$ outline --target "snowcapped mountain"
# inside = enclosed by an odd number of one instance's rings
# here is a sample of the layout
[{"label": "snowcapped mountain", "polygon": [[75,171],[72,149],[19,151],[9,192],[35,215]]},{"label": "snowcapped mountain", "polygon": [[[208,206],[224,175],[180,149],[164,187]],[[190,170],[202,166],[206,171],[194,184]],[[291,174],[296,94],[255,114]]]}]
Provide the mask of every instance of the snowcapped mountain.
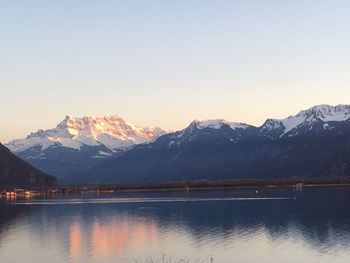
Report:
[{"label": "snowcapped mountain", "polygon": [[232,129],[245,129],[250,126],[249,125],[242,123],[230,122],[224,119],[216,119],[212,120],[205,120],[201,121],[195,120],[192,122],[198,129],[210,128],[215,129],[220,129],[223,125],[227,125],[228,126]]},{"label": "snowcapped mountain", "polygon": [[[185,142],[189,142],[193,140],[198,137],[206,138],[206,134],[207,135],[218,133],[225,131],[231,142],[236,142],[241,138],[243,134],[249,133],[249,130],[256,127],[246,124],[242,123],[230,122],[226,120],[222,119],[216,119],[212,120],[203,120],[201,121],[195,120],[190,123],[189,126],[184,129],[168,135],[171,140],[169,143],[169,147],[178,146]],[[165,136],[163,140],[167,137]]]},{"label": "snowcapped mountain", "polygon": [[340,105],[336,106],[324,105],[318,105],[306,110],[300,111],[297,115],[293,116],[283,119],[268,119],[263,125],[260,129],[261,133],[262,133],[271,137],[279,138],[285,136],[291,137],[297,135],[308,132],[319,132],[323,130],[332,129],[335,123],[340,122],[347,121],[350,117],[350,105]]},{"label": "snowcapped mountain", "polygon": [[[292,162],[299,161],[297,145],[303,142],[303,150],[307,149],[310,142],[314,139],[324,137],[324,141],[329,140],[331,134],[347,134],[350,123],[350,105],[331,106],[327,105],[318,105],[283,119],[268,119],[262,126],[258,127],[242,123],[236,123],[221,119],[199,121],[195,120],[182,130],[166,134],[164,130],[157,128],[145,128],[130,124],[118,116],[104,117],[96,117],[88,116],[81,118],[67,117],[53,129],[41,130],[31,134],[27,138],[11,141],[6,145],[11,151],[32,165],[48,174],[56,175],[60,179],[73,176],[79,181],[79,175],[83,176],[90,170],[91,182],[99,182],[99,176],[105,176],[101,182],[111,182],[112,176],[116,176],[112,181],[125,180],[135,181],[138,173],[145,178],[149,175],[156,177],[160,170],[164,174],[172,174],[172,180],[176,179],[180,172],[186,170],[197,179],[206,179],[195,177],[217,172],[215,169],[223,169],[221,176],[226,178],[230,173],[243,174],[243,167],[246,175],[255,167],[266,165],[261,160],[275,164],[283,164],[276,159],[267,159],[280,157],[287,159],[296,154]],[[299,153],[306,158],[307,153]],[[128,176],[122,180],[120,176]],[[290,148],[284,149],[288,144]],[[322,145],[322,141],[317,142]],[[296,151],[291,153],[287,151]]]},{"label": "snowcapped mountain", "polygon": [[104,146],[113,151],[123,150],[129,148],[134,145],[153,140],[166,133],[165,131],[159,128],[144,128],[125,122],[120,116],[100,117],[86,116],[82,118],[77,118],[67,115],[65,119],[54,128],[46,130],[39,130],[36,132],[31,134],[24,139],[20,139],[9,142],[6,146],[13,152],[18,153],[29,149],[33,147],[39,147],[43,151],[52,146],[60,146],[80,150],[84,146]]},{"label": "snowcapped mountain", "polygon": [[67,115],[65,119],[52,129],[42,130],[32,133],[25,138],[14,140],[5,145],[14,153],[34,166],[50,174],[54,174],[60,177],[64,176],[87,169],[106,158],[110,158],[119,153],[129,149],[138,144],[152,141],[167,132],[159,128],[154,128],[142,127],[128,123],[119,116],[101,117],[86,116],[81,118],[77,118]]},{"label": "snowcapped mountain", "polygon": [[350,106],[342,105],[336,106],[320,105],[300,112],[294,116],[279,120],[269,118],[260,128],[240,123],[233,123],[223,120],[216,120],[194,121],[185,129],[162,136],[153,142],[136,146],[122,155],[99,164],[88,171],[70,177],[70,183],[143,183],[188,180],[215,180],[239,178],[268,178],[345,176],[350,175]]},{"label": "snowcapped mountain", "polygon": [[233,130],[240,131],[242,134],[246,130],[251,132],[252,128],[259,132],[259,134],[265,136],[270,139],[280,138],[284,136],[290,137],[308,132],[318,132],[325,130],[332,129],[335,124],[348,120],[350,117],[350,105],[339,105],[335,106],[325,105],[318,105],[308,109],[300,111],[298,114],[290,116],[284,119],[267,119],[261,127],[257,127],[243,123],[231,122],[223,119],[205,120],[201,121],[195,120],[186,128],[176,133],[176,136],[181,137],[184,133],[188,134],[195,130],[199,130],[207,128],[212,129],[219,129],[225,126],[229,127]]}]

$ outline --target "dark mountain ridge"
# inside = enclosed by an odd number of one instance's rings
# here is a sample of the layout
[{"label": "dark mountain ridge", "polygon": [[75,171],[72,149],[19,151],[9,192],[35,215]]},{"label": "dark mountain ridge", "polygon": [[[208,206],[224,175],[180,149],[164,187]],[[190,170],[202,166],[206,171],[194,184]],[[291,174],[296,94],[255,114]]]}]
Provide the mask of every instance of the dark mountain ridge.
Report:
[{"label": "dark mountain ridge", "polygon": [[57,182],[54,176],[47,175],[35,168],[30,165],[18,157],[11,153],[9,149],[8,149],[0,143],[0,187],[41,187],[55,185]]}]

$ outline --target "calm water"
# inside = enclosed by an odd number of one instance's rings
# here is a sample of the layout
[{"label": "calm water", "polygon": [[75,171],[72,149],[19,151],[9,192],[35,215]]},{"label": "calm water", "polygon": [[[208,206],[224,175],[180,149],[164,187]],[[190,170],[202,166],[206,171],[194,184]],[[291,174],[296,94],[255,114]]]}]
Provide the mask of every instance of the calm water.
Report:
[{"label": "calm water", "polygon": [[74,196],[11,202],[0,202],[0,262],[8,263],[15,262],[85,262],[134,262],[139,259],[145,263],[150,255],[155,259],[159,258],[163,251],[174,259],[186,258],[193,262],[210,262],[209,257],[213,256],[215,262],[225,263],[232,262],[350,262],[350,188],[319,188],[300,191],[288,190],[266,190],[256,193],[252,190],[212,192],[164,193]]}]

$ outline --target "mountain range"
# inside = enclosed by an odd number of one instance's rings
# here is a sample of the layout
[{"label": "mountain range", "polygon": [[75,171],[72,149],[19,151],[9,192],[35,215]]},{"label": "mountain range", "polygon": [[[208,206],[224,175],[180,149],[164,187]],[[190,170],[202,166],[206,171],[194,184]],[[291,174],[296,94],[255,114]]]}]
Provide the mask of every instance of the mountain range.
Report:
[{"label": "mountain range", "polygon": [[47,173],[56,175],[59,179],[73,174],[87,170],[96,165],[133,147],[134,145],[151,141],[166,133],[163,129],[157,128],[140,127],[129,123],[125,121],[119,116],[101,117],[86,116],[82,118],[77,118],[67,115],[65,119],[52,129],[42,130],[32,133],[25,138],[14,140],[6,144],[11,151],[29,163]]},{"label": "mountain range", "polygon": [[201,121],[193,121],[183,130],[167,133],[161,129],[139,128],[128,124],[119,117],[114,121],[109,121],[115,117],[104,118],[85,117],[81,119],[68,117],[54,129],[36,132],[25,139],[10,142],[7,147],[33,165],[42,169],[46,172],[53,171],[67,183],[143,183],[188,180],[213,180],[245,178],[325,177],[350,175],[350,105],[331,106],[327,105],[318,105],[283,119],[269,119],[260,127],[242,123],[230,122],[222,119]]}]

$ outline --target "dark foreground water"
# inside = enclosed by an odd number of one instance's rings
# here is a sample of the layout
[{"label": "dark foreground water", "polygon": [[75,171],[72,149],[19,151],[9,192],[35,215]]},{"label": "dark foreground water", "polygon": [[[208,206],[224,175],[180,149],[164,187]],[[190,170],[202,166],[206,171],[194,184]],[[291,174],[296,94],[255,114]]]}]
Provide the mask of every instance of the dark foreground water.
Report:
[{"label": "dark foreground water", "polygon": [[156,261],[165,252],[165,258],[172,262],[183,258],[191,262],[210,262],[209,258],[211,254],[215,262],[225,263],[232,262],[309,262],[350,262],[350,188],[315,188],[301,191],[283,189],[258,191],[252,190],[209,192],[130,193],[124,194],[59,197],[48,199],[5,202],[1,200],[0,211],[0,262],[49,262],[53,263],[76,262],[86,263],[95,262],[150,262],[150,255]]}]

